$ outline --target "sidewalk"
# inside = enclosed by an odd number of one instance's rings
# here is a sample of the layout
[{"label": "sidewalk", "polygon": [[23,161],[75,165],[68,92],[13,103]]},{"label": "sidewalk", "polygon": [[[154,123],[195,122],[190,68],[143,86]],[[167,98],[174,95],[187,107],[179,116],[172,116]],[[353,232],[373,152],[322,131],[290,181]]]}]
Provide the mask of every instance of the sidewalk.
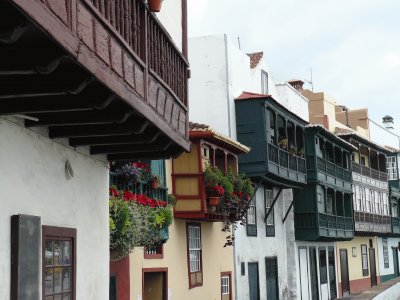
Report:
[{"label": "sidewalk", "polygon": [[400,299],[400,285],[393,289],[396,289],[396,291],[390,291],[389,289],[398,283],[400,283],[400,277],[396,278],[381,284],[377,285],[370,289],[358,294],[352,294],[348,296],[341,298],[338,299],[343,300],[354,300],[358,299],[361,300],[381,299],[385,299],[396,300]]}]

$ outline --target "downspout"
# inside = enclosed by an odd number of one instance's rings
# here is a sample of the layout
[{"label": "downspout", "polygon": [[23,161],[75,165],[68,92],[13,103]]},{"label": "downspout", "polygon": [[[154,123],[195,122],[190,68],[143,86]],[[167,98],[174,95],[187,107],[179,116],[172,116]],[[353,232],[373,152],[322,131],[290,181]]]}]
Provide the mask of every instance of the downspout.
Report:
[{"label": "downspout", "polygon": [[230,83],[229,72],[229,64],[228,51],[228,47],[227,42],[228,44],[227,36],[228,35],[224,34],[225,55],[226,77],[226,84],[227,100],[228,120],[228,126],[229,138],[230,136],[232,138],[231,121],[230,101],[231,97],[230,92],[229,81]]}]

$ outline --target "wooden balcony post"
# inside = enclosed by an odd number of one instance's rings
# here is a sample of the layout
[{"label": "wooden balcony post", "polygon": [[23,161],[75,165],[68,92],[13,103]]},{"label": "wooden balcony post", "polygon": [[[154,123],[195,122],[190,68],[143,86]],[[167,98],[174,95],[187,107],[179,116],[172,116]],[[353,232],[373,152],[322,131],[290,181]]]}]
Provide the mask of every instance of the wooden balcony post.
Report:
[{"label": "wooden balcony post", "polygon": [[228,170],[228,157],[227,159],[228,154],[225,150],[224,152],[224,173],[227,174]]},{"label": "wooden balcony post", "polygon": [[337,192],[335,189],[333,194],[334,202],[333,200],[334,204],[334,209],[333,207],[334,211],[334,213],[337,217],[337,202],[336,204],[337,200]]}]

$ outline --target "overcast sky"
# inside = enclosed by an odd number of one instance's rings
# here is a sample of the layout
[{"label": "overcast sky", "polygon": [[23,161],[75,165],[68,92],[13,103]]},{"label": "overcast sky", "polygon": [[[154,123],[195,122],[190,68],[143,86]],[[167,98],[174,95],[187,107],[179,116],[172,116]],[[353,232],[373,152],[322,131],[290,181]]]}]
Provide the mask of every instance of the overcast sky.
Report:
[{"label": "overcast sky", "polygon": [[400,0],[336,0],[332,1],[322,0],[189,0],[188,12],[189,36],[195,36],[226,33],[235,40],[239,37],[242,50],[246,52],[265,51],[267,65],[276,81],[285,81],[293,78],[310,79],[310,66],[313,72],[314,91],[324,91],[334,97],[339,104],[354,108],[368,107],[370,116],[374,120],[380,122],[382,117],[387,114],[392,115],[395,119],[396,128],[400,130]]}]

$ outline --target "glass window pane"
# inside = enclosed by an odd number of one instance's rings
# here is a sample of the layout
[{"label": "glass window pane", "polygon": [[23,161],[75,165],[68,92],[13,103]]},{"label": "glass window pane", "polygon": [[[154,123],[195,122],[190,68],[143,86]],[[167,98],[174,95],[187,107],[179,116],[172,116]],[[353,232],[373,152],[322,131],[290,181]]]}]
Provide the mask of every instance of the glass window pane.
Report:
[{"label": "glass window pane", "polygon": [[71,294],[67,293],[63,295],[63,300],[70,300],[70,295]]},{"label": "glass window pane", "polygon": [[53,293],[53,269],[46,269],[45,278],[45,295]]},{"label": "glass window pane", "polygon": [[63,291],[66,291],[70,289],[70,276],[71,278],[70,269],[68,268],[64,268],[63,271]]},{"label": "glass window pane", "polygon": [[62,290],[62,268],[58,267],[60,268],[54,268],[54,292],[61,292]]},{"label": "glass window pane", "polygon": [[45,300],[53,300],[53,296],[46,296]]},{"label": "glass window pane", "polygon": [[63,265],[70,265],[71,263],[71,242],[69,241],[64,241],[63,244],[63,262],[62,260]]},{"label": "glass window pane", "polygon": [[45,251],[45,265],[53,265],[53,242],[51,240],[47,240],[46,242]]},{"label": "glass window pane", "polygon": [[60,293],[59,295],[55,295],[54,298],[54,300],[63,300],[62,297],[62,296]]},{"label": "glass window pane", "polygon": [[54,241],[54,265],[61,265],[61,256],[62,248],[61,246],[62,242],[60,241]]}]

